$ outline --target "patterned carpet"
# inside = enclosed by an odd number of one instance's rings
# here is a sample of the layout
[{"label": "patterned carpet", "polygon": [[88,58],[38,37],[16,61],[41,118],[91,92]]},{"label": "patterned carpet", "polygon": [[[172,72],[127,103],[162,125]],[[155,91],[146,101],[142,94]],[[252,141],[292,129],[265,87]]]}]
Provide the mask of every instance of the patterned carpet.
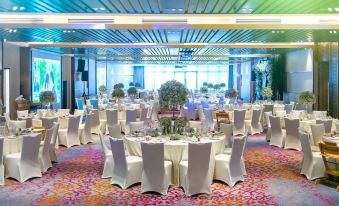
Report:
[{"label": "patterned carpet", "polygon": [[124,190],[110,184],[110,179],[100,179],[103,163],[103,155],[99,143],[89,145],[74,147],[70,149],[63,148],[59,149],[59,155],[60,161],[41,178],[36,178],[21,184],[13,180],[6,180],[6,186],[0,188],[0,205],[339,205],[339,194],[331,186],[317,185],[299,174],[299,169],[302,156],[301,152],[286,150],[268,146],[262,135],[249,137],[245,155],[245,161],[248,174],[244,182],[232,187],[215,181],[212,186],[213,194],[189,197],[185,196],[181,188],[175,187],[170,188],[167,196],[163,196],[151,194],[140,194],[140,184]]}]

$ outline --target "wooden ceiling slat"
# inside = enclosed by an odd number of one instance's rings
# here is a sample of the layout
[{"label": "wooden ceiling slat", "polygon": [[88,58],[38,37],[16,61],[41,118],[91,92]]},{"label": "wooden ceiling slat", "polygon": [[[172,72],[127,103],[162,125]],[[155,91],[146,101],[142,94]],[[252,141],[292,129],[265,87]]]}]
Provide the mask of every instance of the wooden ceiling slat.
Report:
[{"label": "wooden ceiling slat", "polygon": [[85,5],[87,9],[88,9],[92,12],[95,13],[95,10],[91,7],[85,2],[83,0],[79,0],[79,2],[80,2],[84,5]]},{"label": "wooden ceiling slat", "polygon": [[212,14],[213,13],[214,13],[217,6],[219,2],[219,0],[215,0],[215,2],[212,7],[212,8],[208,13]]},{"label": "wooden ceiling slat", "polygon": [[[113,13],[113,10],[105,3],[101,0],[99,0],[99,1],[103,7],[111,13]],[[110,1],[109,1],[110,3],[112,2]]]},{"label": "wooden ceiling slat", "polygon": [[189,10],[190,0],[186,0],[185,11],[186,15],[187,14]]},{"label": "wooden ceiling slat", "polygon": [[150,9],[151,13],[155,13],[153,8],[150,2],[150,0],[146,0],[146,2],[147,2]]},{"label": "wooden ceiling slat", "polygon": [[[126,13],[130,13],[129,9],[127,9],[123,3],[122,4],[121,0],[116,0],[121,6],[125,11]],[[126,3],[126,0],[125,1]],[[128,2],[128,1],[127,0],[127,2]]]},{"label": "wooden ceiling slat", "polygon": [[229,1],[230,0],[225,0],[223,5],[222,6],[219,10],[218,13],[221,14],[224,9],[225,8]]}]

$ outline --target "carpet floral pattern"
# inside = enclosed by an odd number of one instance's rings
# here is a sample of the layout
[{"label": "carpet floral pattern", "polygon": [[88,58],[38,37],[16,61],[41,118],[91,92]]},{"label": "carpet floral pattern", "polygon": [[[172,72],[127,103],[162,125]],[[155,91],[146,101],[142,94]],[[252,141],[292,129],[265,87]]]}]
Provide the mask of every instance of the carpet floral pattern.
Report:
[{"label": "carpet floral pattern", "polygon": [[167,195],[163,196],[152,194],[140,194],[140,183],[124,191],[116,186],[112,186],[109,179],[100,179],[103,166],[103,154],[99,143],[69,148],[60,148],[58,152],[59,162],[40,178],[32,179],[22,184],[10,179],[6,179],[5,186],[0,187],[0,205],[116,205],[339,205],[339,195],[334,188],[323,185],[318,185],[299,174],[302,152],[281,149],[274,147],[268,146],[263,135],[249,136],[249,138],[245,154],[245,161],[247,172],[244,183],[238,183],[234,188],[220,182],[214,182],[212,186],[212,194],[189,197],[185,196],[181,188],[177,187],[171,187]]}]

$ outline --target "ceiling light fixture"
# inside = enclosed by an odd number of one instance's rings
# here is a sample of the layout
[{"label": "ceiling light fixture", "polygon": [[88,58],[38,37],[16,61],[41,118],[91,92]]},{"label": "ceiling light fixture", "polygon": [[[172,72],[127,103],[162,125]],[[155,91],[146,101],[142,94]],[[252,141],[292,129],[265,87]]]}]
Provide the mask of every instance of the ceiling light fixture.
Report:
[{"label": "ceiling light fixture", "polygon": [[92,8],[96,11],[99,9],[97,8]]},{"label": "ceiling light fixture", "polygon": [[101,7],[100,10],[102,11],[107,10],[105,8]]},{"label": "ceiling light fixture", "polygon": [[339,12],[339,7],[337,7],[336,6],[335,11]]},{"label": "ceiling light fixture", "polygon": [[26,8],[24,7],[20,7],[19,10],[22,11]]},{"label": "ceiling light fixture", "polygon": [[328,11],[331,12],[334,10],[332,8],[328,8]]},{"label": "ceiling light fixture", "polygon": [[12,9],[14,11],[15,11],[19,8],[17,6],[13,6]]}]

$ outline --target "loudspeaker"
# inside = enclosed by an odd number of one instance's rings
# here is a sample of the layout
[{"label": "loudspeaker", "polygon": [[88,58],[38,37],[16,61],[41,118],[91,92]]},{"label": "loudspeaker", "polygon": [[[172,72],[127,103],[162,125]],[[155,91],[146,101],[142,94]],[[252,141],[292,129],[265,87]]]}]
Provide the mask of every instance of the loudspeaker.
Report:
[{"label": "loudspeaker", "polygon": [[82,81],[88,81],[89,77],[88,76],[88,71],[83,71],[82,74]]},{"label": "loudspeaker", "polygon": [[79,59],[78,60],[78,66],[77,71],[79,72],[83,72],[85,69],[85,60]]},{"label": "loudspeaker", "polygon": [[67,81],[63,81],[62,84],[62,108],[67,108],[67,99],[68,101],[67,96]]}]

